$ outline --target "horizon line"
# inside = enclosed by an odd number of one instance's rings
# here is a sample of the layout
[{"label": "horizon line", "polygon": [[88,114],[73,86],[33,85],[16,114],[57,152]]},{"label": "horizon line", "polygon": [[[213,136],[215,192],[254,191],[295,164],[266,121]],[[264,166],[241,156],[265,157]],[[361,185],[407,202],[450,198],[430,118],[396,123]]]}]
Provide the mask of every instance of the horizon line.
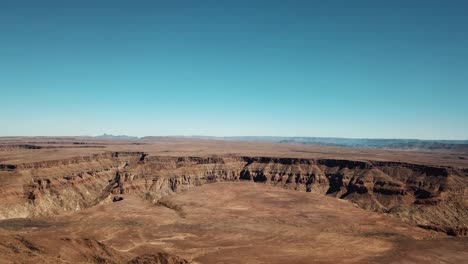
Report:
[{"label": "horizon line", "polygon": [[282,136],[264,135],[260,136],[240,135],[220,136],[204,135],[152,135],[138,136],[123,134],[111,134],[103,133],[105,134],[93,135],[71,135],[67,136],[63,135],[48,135],[26,136],[20,135],[0,136],[0,140],[2,138],[84,138],[88,137],[93,138],[97,138],[105,136],[116,137],[127,137],[137,139],[141,139],[150,137],[179,138],[200,138],[202,137],[215,139],[234,138],[304,138],[339,139],[364,140],[406,140],[429,141],[468,141],[468,138],[464,139],[456,138],[458,139],[443,139],[441,138],[437,139],[409,138],[375,137],[349,137],[327,136]]}]

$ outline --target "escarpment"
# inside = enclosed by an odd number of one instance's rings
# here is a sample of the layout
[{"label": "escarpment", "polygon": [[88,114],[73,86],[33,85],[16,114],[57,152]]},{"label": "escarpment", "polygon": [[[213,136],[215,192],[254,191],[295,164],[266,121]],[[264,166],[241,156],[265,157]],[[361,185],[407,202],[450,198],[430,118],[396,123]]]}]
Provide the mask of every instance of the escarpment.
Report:
[{"label": "escarpment", "polygon": [[152,156],[142,152],[110,152],[88,156],[61,160],[11,165],[0,163],[0,176],[6,180],[1,187],[0,218],[31,217],[35,216],[57,214],[68,211],[75,211],[102,203],[112,202],[113,197],[131,193],[156,204],[161,197],[212,182],[231,181],[248,181],[267,184],[293,190],[318,193],[350,201],[365,209],[390,215],[410,222],[424,228],[444,232],[451,235],[466,236],[468,231],[468,174],[466,170],[449,167],[440,167],[398,162],[342,160],[338,159],[310,159],[238,156],[176,157]]}]

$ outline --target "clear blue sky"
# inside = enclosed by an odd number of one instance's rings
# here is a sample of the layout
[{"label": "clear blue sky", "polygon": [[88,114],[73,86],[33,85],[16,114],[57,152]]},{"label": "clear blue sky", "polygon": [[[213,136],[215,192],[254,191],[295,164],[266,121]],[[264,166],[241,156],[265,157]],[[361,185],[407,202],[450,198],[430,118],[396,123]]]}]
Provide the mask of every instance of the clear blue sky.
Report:
[{"label": "clear blue sky", "polygon": [[346,1],[276,1],[272,0],[258,1],[188,1],[171,0],[163,1],[42,1],[1,0],[0,8],[0,136],[19,135],[92,135],[107,133],[141,136],[150,135],[248,135],[450,139],[468,139],[468,1]]}]

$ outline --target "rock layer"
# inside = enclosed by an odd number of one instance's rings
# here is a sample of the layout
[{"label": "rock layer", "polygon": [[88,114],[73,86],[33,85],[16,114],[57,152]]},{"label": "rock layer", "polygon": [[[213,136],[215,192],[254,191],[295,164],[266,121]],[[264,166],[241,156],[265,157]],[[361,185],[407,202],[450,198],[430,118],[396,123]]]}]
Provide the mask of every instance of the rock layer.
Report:
[{"label": "rock layer", "polygon": [[230,156],[190,157],[172,157],[150,156],[142,152],[110,152],[106,153],[62,160],[11,165],[7,164],[0,164],[0,176],[7,181],[1,187],[0,218],[30,217],[57,214],[68,211],[74,211],[93,206],[97,204],[111,202],[116,195],[134,193],[149,201],[156,203],[163,196],[182,191],[207,183],[225,181],[249,181],[268,184],[293,190],[318,193],[350,201],[365,209],[390,215],[413,223],[421,227],[447,233],[456,236],[466,236],[468,231],[468,174],[466,170],[450,167],[440,167],[398,162],[342,160],[338,159],[312,159]]}]

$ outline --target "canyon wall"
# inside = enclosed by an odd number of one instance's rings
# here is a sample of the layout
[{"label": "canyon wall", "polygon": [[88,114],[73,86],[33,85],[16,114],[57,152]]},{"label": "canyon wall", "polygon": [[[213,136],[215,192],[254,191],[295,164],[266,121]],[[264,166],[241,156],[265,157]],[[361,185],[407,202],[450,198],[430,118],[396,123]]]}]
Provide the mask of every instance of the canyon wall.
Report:
[{"label": "canyon wall", "polygon": [[113,198],[123,194],[131,193],[155,203],[163,196],[193,188],[206,183],[228,181],[250,181],[298,191],[312,192],[347,200],[356,204],[364,209],[387,214],[415,224],[421,227],[457,236],[466,236],[468,229],[468,171],[462,169],[447,167],[439,167],[397,162],[340,160],[336,159],[308,159],[261,157],[223,156],[201,157],[173,157],[149,156],[142,152],[110,152],[83,157],[43,162],[19,164],[0,164],[0,178],[3,182],[0,186],[0,219],[49,215],[79,210],[102,203],[112,202]]}]

